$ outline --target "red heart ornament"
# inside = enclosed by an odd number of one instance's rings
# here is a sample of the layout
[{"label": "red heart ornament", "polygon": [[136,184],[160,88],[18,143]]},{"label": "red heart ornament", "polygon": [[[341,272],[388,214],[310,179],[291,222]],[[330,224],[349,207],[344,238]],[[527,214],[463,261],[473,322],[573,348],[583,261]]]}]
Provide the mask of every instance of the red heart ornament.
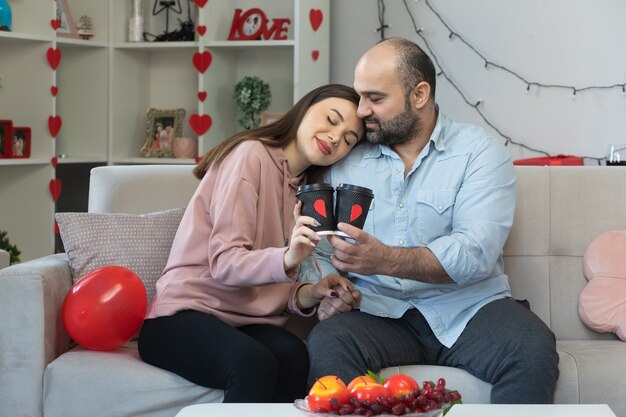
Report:
[{"label": "red heart ornament", "polygon": [[59,235],[60,233],[60,229],[58,224],[55,220],[54,229],[55,234]]},{"label": "red heart ornament", "polygon": [[58,87],[56,86],[51,86],[50,90],[51,94],[53,97],[57,95],[58,91]]},{"label": "red heart ornament", "polygon": [[195,159],[195,163],[198,164],[202,161],[203,157],[201,156],[196,156]]},{"label": "red heart ornament", "polygon": [[196,4],[197,5],[201,8],[205,6],[208,1],[209,0],[194,0]]},{"label": "red heart ornament", "polygon": [[49,116],[48,123],[49,130],[52,136],[52,137],[56,138],[57,135],[60,130],[62,125],[62,121],[61,117],[57,115],[58,116]]},{"label": "red heart ornament", "polygon": [[189,121],[190,126],[199,137],[207,131],[208,131],[212,124],[212,118],[208,115],[202,115],[194,114],[190,116]]},{"label": "red heart ornament", "polygon": [[54,156],[55,157],[52,157],[50,161],[52,166],[54,167],[52,168],[56,168],[58,163],[58,157]]},{"label": "red heart ornament", "polygon": [[59,49],[55,48],[48,48],[46,56],[50,66],[53,70],[56,70],[61,60],[61,52]]},{"label": "red heart ornament", "polygon": [[197,27],[197,31],[200,36],[204,36],[204,33],[205,35],[207,29],[205,25],[200,25],[198,26]]},{"label": "red heart ornament", "polygon": [[206,91],[201,91],[197,93],[198,100],[202,102],[204,102],[207,96],[207,95]]},{"label": "red heart ornament", "polygon": [[352,222],[358,218],[359,218],[363,211],[362,207],[360,205],[356,204],[354,204],[351,209],[350,222]]},{"label": "red heart ornament", "polygon": [[203,53],[197,52],[195,53],[192,60],[195,67],[200,73],[204,73],[209,67],[212,61],[212,54],[208,51],[201,52]]},{"label": "red heart ornament", "polygon": [[57,202],[62,190],[62,184],[60,179],[52,179],[49,184],[49,188],[52,198],[55,202]]},{"label": "red heart ornament", "polygon": [[319,50],[313,50],[311,56],[312,54],[312,59],[315,61],[317,61],[319,57]]},{"label": "red heart ornament", "polygon": [[327,217],[326,208],[324,200],[319,199],[314,202],[313,207],[315,211],[323,217],[325,218]]},{"label": "red heart ornament", "polygon": [[309,17],[310,21],[313,31],[317,31],[321,25],[323,19],[323,15],[321,10],[319,9],[311,9],[309,13]]},{"label": "red heart ornament", "polygon": [[60,24],[60,20],[56,19],[52,19],[50,22],[51,26],[55,31],[59,28]]}]

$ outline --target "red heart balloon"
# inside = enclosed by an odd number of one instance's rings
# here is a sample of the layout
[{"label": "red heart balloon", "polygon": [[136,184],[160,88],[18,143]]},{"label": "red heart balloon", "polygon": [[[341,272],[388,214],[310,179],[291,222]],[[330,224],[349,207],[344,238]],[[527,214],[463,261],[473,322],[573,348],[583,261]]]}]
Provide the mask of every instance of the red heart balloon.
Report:
[{"label": "red heart balloon", "polygon": [[57,135],[60,130],[62,125],[62,121],[61,117],[57,115],[58,116],[49,116],[48,123],[49,130],[53,138],[56,138]]},{"label": "red heart balloon", "polygon": [[58,87],[56,86],[51,86],[50,91],[52,96],[56,96],[58,92]]},{"label": "red heart balloon", "polygon": [[196,4],[197,5],[201,8],[205,6],[208,1],[209,0],[194,0]]},{"label": "red heart balloon", "polygon": [[48,48],[46,56],[50,66],[53,70],[56,70],[61,60],[61,52],[59,49],[55,48]]},{"label": "red heart balloon", "polygon": [[324,200],[320,199],[319,199],[314,202],[313,207],[315,211],[323,217],[325,218],[327,217],[326,208]]},{"label": "red heart balloon", "polygon": [[52,179],[49,184],[49,188],[52,198],[54,202],[57,202],[62,190],[62,184],[60,179]]},{"label": "red heart balloon", "polygon": [[206,91],[201,91],[199,92],[198,92],[197,96],[199,100],[199,101],[204,102],[207,96],[207,95]]},{"label": "red heart balloon", "polygon": [[58,158],[55,156],[51,158],[51,164],[55,169],[57,166],[58,162]]},{"label": "red heart balloon", "polygon": [[208,51],[201,52],[203,53],[197,52],[195,53],[192,60],[195,67],[200,73],[204,73],[209,67],[212,61],[212,54]]},{"label": "red heart balloon", "polygon": [[51,26],[55,31],[59,28],[60,24],[60,20],[56,19],[52,19],[50,22]]},{"label": "red heart balloon", "polygon": [[310,22],[312,27],[313,31],[317,31],[321,25],[323,19],[323,15],[321,10],[319,9],[311,9],[309,15]]},{"label": "red heart balloon", "polygon": [[357,204],[354,204],[351,209],[350,222],[352,222],[356,219],[361,215],[363,211],[361,206]]},{"label": "red heart balloon", "polygon": [[204,33],[205,35],[207,29],[205,25],[200,25],[198,26],[197,27],[197,31],[200,36],[204,36]]},{"label": "red heart balloon", "polygon": [[189,124],[190,126],[198,136],[200,136],[210,129],[212,124],[212,120],[210,116],[206,114],[204,115],[192,114],[189,119]]},{"label": "red heart balloon", "polygon": [[313,50],[312,53],[312,59],[316,62],[319,57],[319,50]]}]

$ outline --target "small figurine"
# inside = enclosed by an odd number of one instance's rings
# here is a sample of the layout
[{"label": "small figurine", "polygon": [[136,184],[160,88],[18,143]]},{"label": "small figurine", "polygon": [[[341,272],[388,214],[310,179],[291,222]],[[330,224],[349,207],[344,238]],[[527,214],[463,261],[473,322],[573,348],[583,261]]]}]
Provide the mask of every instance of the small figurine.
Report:
[{"label": "small figurine", "polygon": [[88,16],[84,15],[81,16],[77,25],[77,32],[80,38],[87,40],[94,36],[93,25],[92,19]]}]

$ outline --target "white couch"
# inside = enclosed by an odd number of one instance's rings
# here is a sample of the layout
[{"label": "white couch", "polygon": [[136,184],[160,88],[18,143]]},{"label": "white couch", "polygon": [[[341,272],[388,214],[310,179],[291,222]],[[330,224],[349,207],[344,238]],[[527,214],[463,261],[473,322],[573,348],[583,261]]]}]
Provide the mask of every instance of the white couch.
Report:
[{"label": "white couch", "polygon": [[[604,231],[626,229],[626,167],[516,167],[518,178],[518,202],[513,230],[505,248],[505,263],[514,297],[529,300],[532,309],[555,331],[560,359],[560,375],[555,399],[557,403],[607,403],[619,417],[626,417],[626,344],[611,334],[599,334],[585,327],[577,313],[578,296],[586,281],[582,273],[582,256],[588,243]],[[175,375],[143,363],[138,357],[134,341],[113,352],[88,351],[79,347],[68,350],[69,340],[61,325],[60,306],[72,283],[66,254],[57,254],[0,269],[0,416],[84,417],[89,416],[173,416],[184,406],[195,403],[222,401],[222,392],[197,386]],[[89,211],[143,213],[184,206],[197,184],[189,166],[118,166],[97,168],[92,171],[89,201]],[[409,373],[419,381],[443,376],[462,393],[466,403],[484,403],[489,401],[490,386],[459,369],[417,365],[386,369],[383,374],[398,372]],[[302,323],[291,324],[299,332],[306,333]]]}]

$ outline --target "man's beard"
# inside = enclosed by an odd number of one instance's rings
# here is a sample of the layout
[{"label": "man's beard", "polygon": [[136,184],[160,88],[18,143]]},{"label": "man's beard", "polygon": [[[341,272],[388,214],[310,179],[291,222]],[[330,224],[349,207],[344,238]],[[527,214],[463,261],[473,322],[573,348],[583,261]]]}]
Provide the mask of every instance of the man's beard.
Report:
[{"label": "man's beard", "polygon": [[366,118],[366,122],[371,121],[378,123],[378,130],[366,129],[366,138],[370,143],[386,145],[393,145],[406,143],[418,136],[422,129],[422,125],[421,121],[417,115],[413,113],[408,100],[406,100],[404,110],[393,118],[387,121],[381,122],[373,117]]}]

